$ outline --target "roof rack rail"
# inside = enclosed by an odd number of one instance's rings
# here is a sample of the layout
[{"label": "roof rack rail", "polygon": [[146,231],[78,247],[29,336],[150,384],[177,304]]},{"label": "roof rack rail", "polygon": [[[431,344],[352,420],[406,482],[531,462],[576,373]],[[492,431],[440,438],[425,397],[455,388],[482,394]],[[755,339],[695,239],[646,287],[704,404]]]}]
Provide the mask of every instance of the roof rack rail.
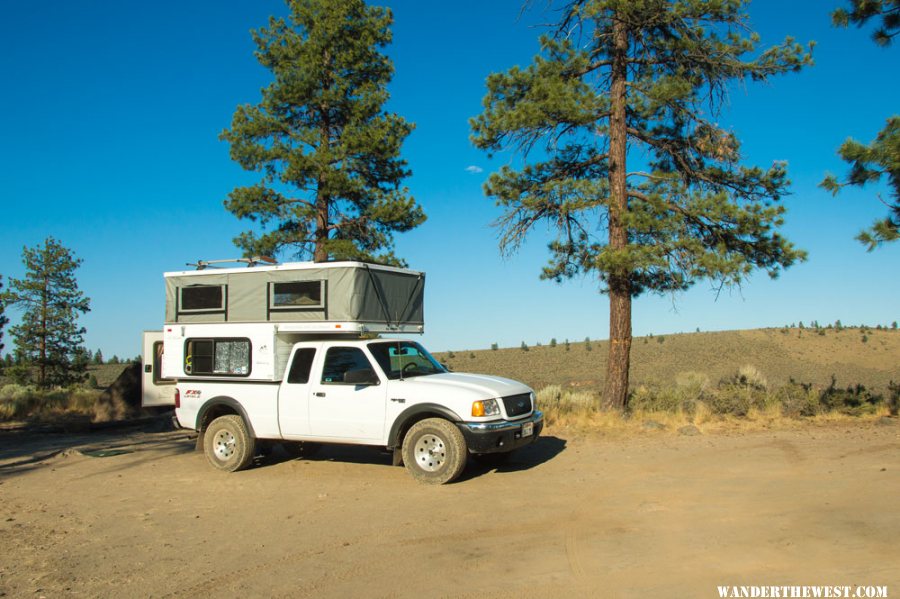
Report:
[{"label": "roof rack rail", "polygon": [[188,263],[185,265],[196,267],[196,270],[204,270],[209,267],[217,268],[216,264],[246,263],[248,267],[253,267],[260,263],[264,263],[273,265],[278,264],[277,260],[267,256],[254,256],[249,258],[246,257],[230,259],[208,260],[199,260],[195,263]]}]

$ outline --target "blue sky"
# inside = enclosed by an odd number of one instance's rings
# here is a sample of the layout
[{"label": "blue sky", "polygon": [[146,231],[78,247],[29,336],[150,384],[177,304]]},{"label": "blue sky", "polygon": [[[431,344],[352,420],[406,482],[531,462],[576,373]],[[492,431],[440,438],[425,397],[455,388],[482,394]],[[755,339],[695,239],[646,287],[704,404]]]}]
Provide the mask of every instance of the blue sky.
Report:
[{"label": "blue sky", "polygon": [[[240,256],[230,240],[246,227],[221,206],[230,189],[256,180],[229,160],[227,145],[217,139],[239,103],[256,103],[269,75],[255,60],[249,30],[286,11],[280,1],[113,2],[96,0],[66,1],[5,3],[0,28],[0,187],[4,217],[0,223],[0,272],[4,279],[22,276],[21,250],[53,235],[85,261],[78,272],[79,284],[92,301],[92,311],[81,320],[87,328],[86,345],[110,355],[137,356],[141,330],[160,329],[164,313],[163,271],[180,270],[190,261]],[[487,175],[510,159],[506,154],[489,159],[470,145],[468,119],[480,112],[487,74],[530,62],[537,49],[538,24],[554,20],[540,1],[522,15],[519,0],[432,2],[401,0],[387,2],[395,14],[394,43],[388,50],[396,68],[389,107],[417,125],[402,151],[414,174],[406,183],[429,217],[421,228],[396,238],[396,250],[413,268],[427,271],[425,342],[434,352],[563,340],[602,339],[608,335],[608,302],[590,278],[559,285],[537,279],[547,256],[546,239],[539,230],[516,256],[501,259],[492,222],[500,213],[481,190]],[[800,0],[791,3],[757,0],[750,7],[751,22],[768,45],[792,35],[801,41],[816,40],[815,65],[804,72],[732,89],[730,106],[718,120],[738,133],[748,163],[767,166],[774,160],[788,160],[792,186],[784,235],[809,252],[809,260],[772,281],[762,273],[737,290],[716,295],[706,281],[677,296],[643,296],[634,303],[634,335],[774,326],[800,321],[884,324],[900,319],[900,243],[867,254],[852,236],[887,211],[875,198],[876,189],[848,190],[836,199],[817,187],[826,171],[845,172],[834,151],[848,135],[868,142],[898,108],[900,80],[895,74],[899,48],[881,49],[872,44],[865,29],[833,30],[828,14],[840,1]]]}]

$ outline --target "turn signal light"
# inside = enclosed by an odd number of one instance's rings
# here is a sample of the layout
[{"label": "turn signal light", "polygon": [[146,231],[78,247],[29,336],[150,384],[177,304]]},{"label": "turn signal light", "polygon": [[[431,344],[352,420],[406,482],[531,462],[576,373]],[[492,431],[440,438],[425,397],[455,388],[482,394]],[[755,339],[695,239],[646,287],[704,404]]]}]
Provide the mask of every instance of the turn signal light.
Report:
[{"label": "turn signal light", "polygon": [[482,417],[485,415],[484,402],[482,401],[477,401],[472,404],[472,409],[471,413],[473,417]]},{"label": "turn signal light", "polygon": [[175,396],[174,400],[175,404],[175,408],[180,408],[180,392],[176,387],[175,392]]}]

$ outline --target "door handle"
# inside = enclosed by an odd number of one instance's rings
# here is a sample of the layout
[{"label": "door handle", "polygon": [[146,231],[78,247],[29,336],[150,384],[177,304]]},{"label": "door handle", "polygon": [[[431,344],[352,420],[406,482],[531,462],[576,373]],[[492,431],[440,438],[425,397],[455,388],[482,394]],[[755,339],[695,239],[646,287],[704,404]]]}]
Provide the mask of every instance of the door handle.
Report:
[{"label": "door handle", "polygon": [[325,397],[327,393],[323,392],[316,392],[315,391],[314,396],[319,397]]}]

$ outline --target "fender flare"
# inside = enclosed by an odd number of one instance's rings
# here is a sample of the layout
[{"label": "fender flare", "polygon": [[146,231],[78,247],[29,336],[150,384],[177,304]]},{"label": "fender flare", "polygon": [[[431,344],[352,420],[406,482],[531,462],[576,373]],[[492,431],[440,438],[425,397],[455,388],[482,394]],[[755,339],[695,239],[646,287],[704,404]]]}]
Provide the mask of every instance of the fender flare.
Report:
[{"label": "fender flare", "polygon": [[226,406],[231,408],[241,416],[252,438],[257,438],[251,422],[243,406],[238,401],[231,397],[225,396],[216,396],[204,402],[198,410],[195,425],[195,429],[202,434],[201,424],[210,410],[218,406]]},{"label": "fender flare", "polygon": [[400,441],[400,432],[407,428],[406,424],[411,420],[422,420],[417,416],[437,415],[445,418],[454,423],[458,423],[464,421],[455,412],[444,406],[433,403],[422,403],[413,405],[407,408],[396,417],[391,427],[388,438],[388,447],[392,448],[397,446]]}]

